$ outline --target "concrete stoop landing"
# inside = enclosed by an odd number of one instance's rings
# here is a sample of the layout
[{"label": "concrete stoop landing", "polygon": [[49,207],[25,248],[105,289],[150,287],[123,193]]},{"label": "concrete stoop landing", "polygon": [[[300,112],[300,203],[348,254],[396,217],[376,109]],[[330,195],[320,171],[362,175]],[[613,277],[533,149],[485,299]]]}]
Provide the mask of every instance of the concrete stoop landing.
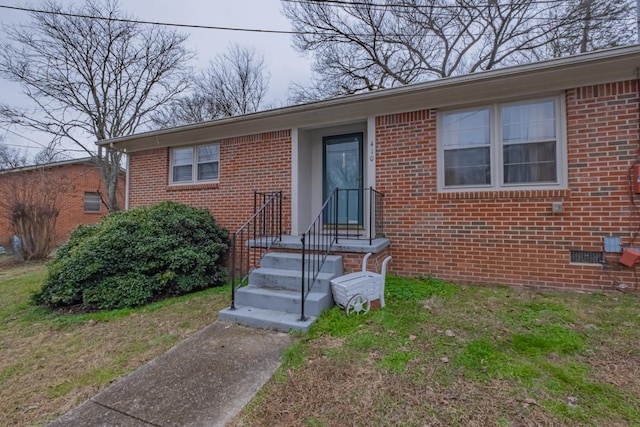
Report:
[{"label": "concrete stoop landing", "polygon": [[314,285],[305,302],[305,321],[300,320],[300,311],[301,303],[302,259],[301,254],[291,253],[274,252],[268,254],[262,259],[260,267],[249,274],[248,285],[236,290],[235,309],[226,308],[220,311],[218,316],[220,320],[228,321],[251,327],[270,329],[287,332],[292,331],[307,331],[322,311],[334,305],[330,282],[333,278],[343,274],[343,264],[341,256],[329,255]]}]

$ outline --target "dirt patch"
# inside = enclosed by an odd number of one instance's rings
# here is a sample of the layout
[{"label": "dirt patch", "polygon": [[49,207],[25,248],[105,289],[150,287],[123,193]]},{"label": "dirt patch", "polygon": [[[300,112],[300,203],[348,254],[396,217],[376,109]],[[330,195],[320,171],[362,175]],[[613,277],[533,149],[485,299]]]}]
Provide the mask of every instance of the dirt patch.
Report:
[{"label": "dirt patch", "polygon": [[595,352],[593,357],[589,357],[589,364],[592,370],[592,375],[595,380],[604,384],[611,384],[617,387],[632,391],[634,395],[640,396],[640,354],[637,352],[621,352],[614,348],[600,349]]}]

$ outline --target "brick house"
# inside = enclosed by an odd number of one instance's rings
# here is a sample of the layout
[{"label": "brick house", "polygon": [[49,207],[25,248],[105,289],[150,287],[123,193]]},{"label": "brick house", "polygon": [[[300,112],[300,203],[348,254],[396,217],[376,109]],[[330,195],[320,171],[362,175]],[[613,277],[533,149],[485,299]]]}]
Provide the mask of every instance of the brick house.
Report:
[{"label": "brick house", "polygon": [[[50,163],[45,165],[21,167],[0,172],[0,197],[9,198],[5,193],[27,186],[37,186],[44,179],[56,187],[51,191],[61,190],[59,202],[60,210],[56,223],[54,243],[57,246],[65,242],[73,230],[80,224],[90,224],[99,221],[101,217],[107,214],[107,210],[101,201],[101,194],[104,190],[99,169],[90,158],[77,159]],[[5,206],[0,203],[0,246],[11,249],[11,238],[14,233],[10,225]],[[120,199],[124,202],[125,176],[123,171],[120,181]]]},{"label": "brick house", "polygon": [[[344,272],[355,271],[364,251],[375,252],[377,262],[391,254],[390,273],[406,276],[430,276],[466,283],[586,290],[610,289],[634,279],[632,270],[616,263],[603,267],[604,258],[617,260],[623,248],[635,245],[640,223],[635,193],[630,190],[630,170],[639,163],[639,84],[640,46],[630,46],[531,64],[449,78],[119,138],[103,142],[128,153],[127,206],[139,206],[170,199],[209,209],[219,222],[234,231],[254,213],[253,191],[283,191],[282,216],[285,241],[299,241],[335,187],[368,189],[359,193],[342,195],[342,207],[335,220],[341,233],[352,225],[362,238],[372,237],[364,246],[350,245],[348,237],[330,253],[343,255]],[[371,188],[380,193],[380,206],[373,207],[366,195]],[[605,243],[614,249],[603,252]]]}]

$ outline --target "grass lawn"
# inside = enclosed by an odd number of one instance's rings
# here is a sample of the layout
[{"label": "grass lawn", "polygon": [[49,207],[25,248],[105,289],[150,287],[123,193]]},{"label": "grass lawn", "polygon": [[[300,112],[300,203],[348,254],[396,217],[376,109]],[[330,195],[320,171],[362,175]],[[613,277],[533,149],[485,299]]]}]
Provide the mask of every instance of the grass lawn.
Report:
[{"label": "grass lawn", "polygon": [[358,317],[347,317],[338,307],[326,312],[307,334],[289,349],[283,366],[267,385],[234,421],[235,426],[532,426],[546,425],[640,426],[640,308],[638,295],[535,292],[504,288],[463,287],[433,280],[387,278],[386,307]]},{"label": "grass lawn", "polygon": [[29,305],[30,295],[41,287],[46,276],[46,267],[40,263],[15,266],[0,263],[0,426],[42,426],[88,399],[120,377],[129,373],[215,320],[218,311],[229,304],[230,287],[216,288],[191,295],[172,299],[137,309],[108,311],[90,314],[63,314]]},{"label": "grass lawn", "polygon": [[[640,426],[640,303],[638,295],[533,292],[506,288],[464,287],[426,279],[389,278],[387,282],[386,307],[362,316],[347,317],[338,307],[324,313],[312,329],[287,350],[282,368],[233,422],[235,426],[392,426],[512,426],[549,425]],[[229,301],[229,287],[218,288],[132,310],[120,310],[89,314],[63,314],[29,305],[29,297],[43,282],[47,271],[43,265],[0,266],[0,425],[42,425],[86,400],[113,382],[212,322]]]}]

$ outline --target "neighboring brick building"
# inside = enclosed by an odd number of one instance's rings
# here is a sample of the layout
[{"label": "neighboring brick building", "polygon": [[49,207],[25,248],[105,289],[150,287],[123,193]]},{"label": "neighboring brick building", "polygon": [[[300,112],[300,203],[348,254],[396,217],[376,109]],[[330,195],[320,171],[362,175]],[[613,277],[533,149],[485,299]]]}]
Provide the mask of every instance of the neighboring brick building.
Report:
[{"label": "neighboring brick building", "polygon": [[[639,104],[637,70],[640,63],[640,47],[632,46],[373,92],[106,141],[129,154],[130,175],[128,204],[133,207],[170,199],[209,209],[222,225],[234,230],[253,213],[252,190],[285,192],[284,228],[287,235],[300,236],[321,208],[329,183],[338,178],[384,193],[384,231],[389,244],[378,254],[394,256],[388,270],[396,275],[431,276],[467,283],[578,289],[611,289],[616,283],[634,281],[633,268],[624,268],[615,262],[623,248],[637,245],[640,218],[635,192],[630,191],[630,172],[640,160]],[[371,231],[367,222],[354,217],[344,221],[358,223],[365,235]],[[347,256],[346,271],[354,269],[360,256]],[[605,255],[614,260],[615,272],[602,266]],[[614,247],[611,254],[604,254],[605,237]]]},{"label": "neighboring brick building", "polygon": [[[3,192],[14,191],[24,185],[39,185],[43,175],[48,182],[53,183],[52,192],[61,191],[60,204],[60,212],[57,219],[55,232],[54,243],[57,247],[68,239],[69,235],[78,225],[95,223],[108,213],[106,208],[101,202],[101,196],[104,192],[99,168],[88,158],[72,160],[51,163],[44,165],[23,167],[0,172],[0,194],[5,200],[10,197]],[[11,249],[11,238],[14,233],[10,225],[4,206],[0,203],[0,246]],[[120,195],[121,205],[124,206],[125,173],[120,178]]]}]

